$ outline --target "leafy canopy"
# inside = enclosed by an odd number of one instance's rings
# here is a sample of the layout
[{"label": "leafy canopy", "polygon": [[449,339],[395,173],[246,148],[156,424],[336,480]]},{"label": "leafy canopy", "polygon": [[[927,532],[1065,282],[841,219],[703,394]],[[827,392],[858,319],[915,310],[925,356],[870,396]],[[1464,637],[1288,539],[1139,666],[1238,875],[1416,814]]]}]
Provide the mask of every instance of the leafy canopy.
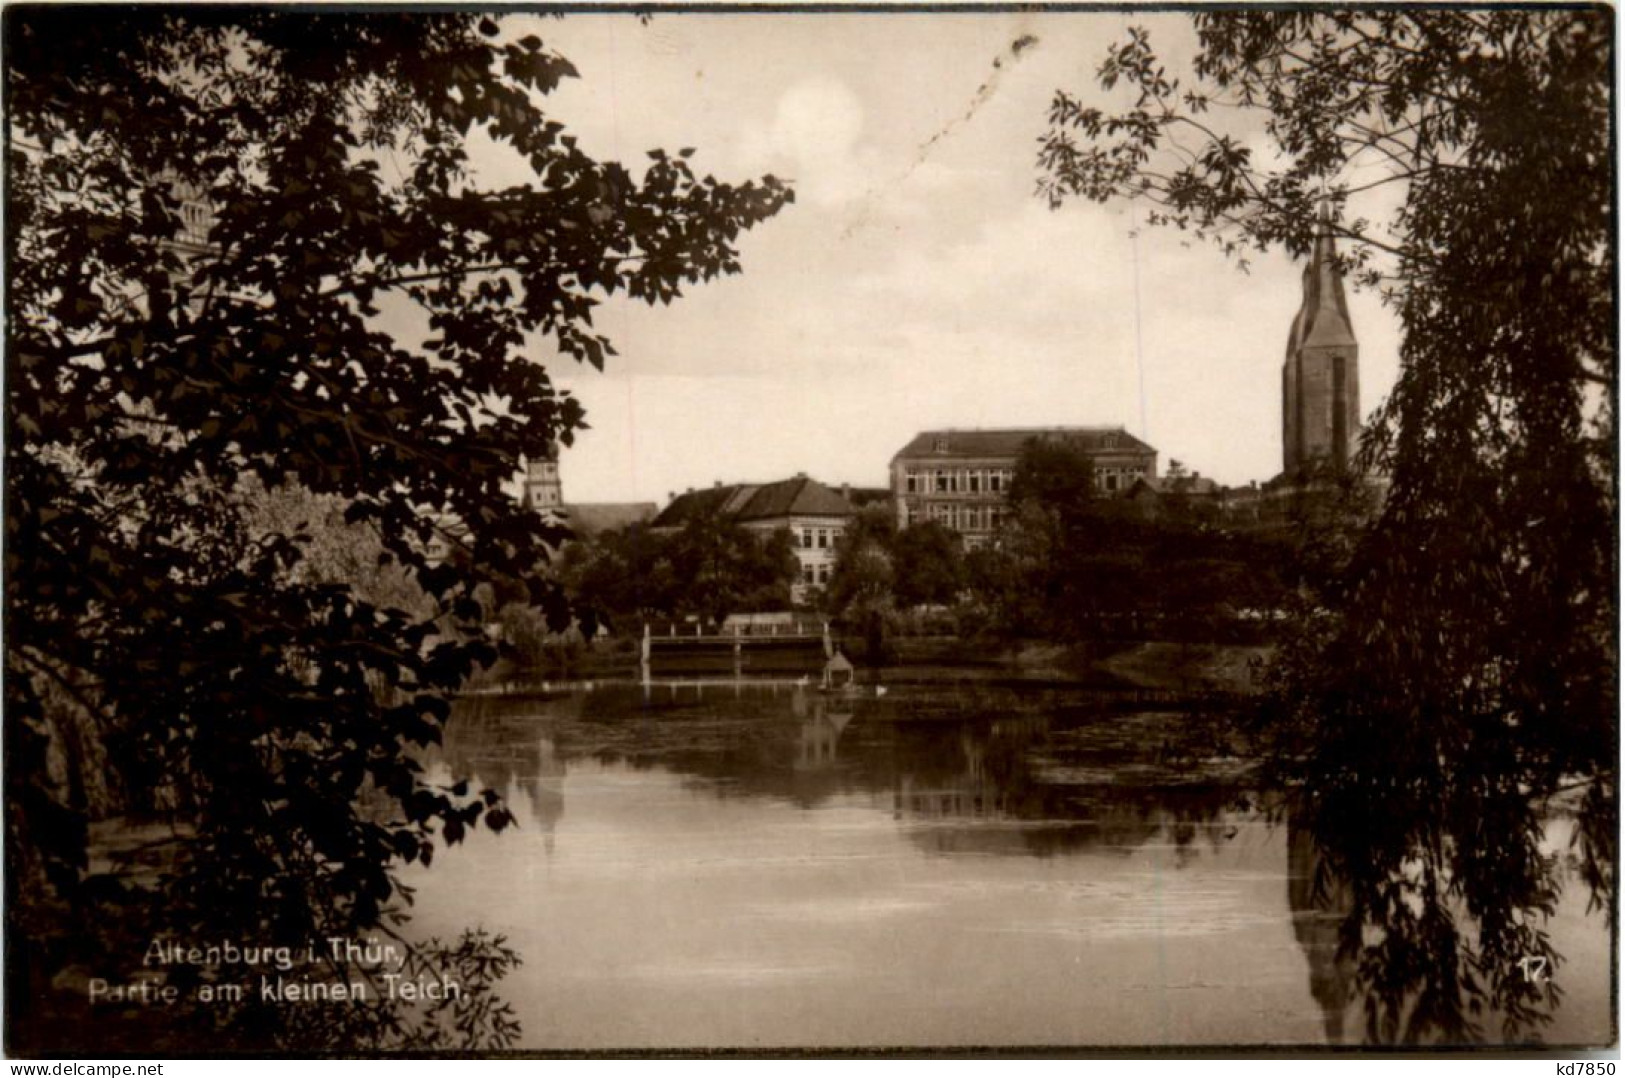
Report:
[{"label": "leafy canopy", "polygon": [[792,587],[800,573],[792,534],[785,528],[762,534],[715,513],[694,515],[678,529],[656,531],[641,523],[602,533],[587,541],[572,543],[561,553],[558,576],[568,592],[588,612],[623,632],[637,632],[639,618],[699,616],[718,623],[732,612],[789,609]]},{"label": "leafy canopy", "polygon": [[993,546],[977,552],[970,565],[973,591],[1000,635],[1071,641],[1115,638],[1216,640],[1254,637],[1259,626],[1238,621],[1240,612],[1269,610],[1281,603],[1283,565],[1289,544],[1271,524],[1221,516],[1218,507],[1191,493],[1192,484],[1165,484],[1160,491],[1112,494],[1098,488],[1092,457],[1085,448],[1064,440],[1033,439],[1023,446],[1009,488],[1009,510]]},{"label": "leafy canopy", "polygon": [[[786,205],[791,193],[774,178],[729,185],[693,170],[689,150],[653,153],[637,168],[591,158],[545,108],[546,95],[576,70],[541,41],[475,15],[204,8],[66,9],[36,6],[7,12],[9,291],[5,442],[7,827],[13,898],[40,895],[46,878],[67,901],[131,894],[125,882],[89,878],[85,819],[114,810],[166,810],[185,825],[160,902],[137,903],[160,929],[300,943],[373,925],[399,901],[389,864],[431,858],[435,834],[452,843],[480,820],[499,828],[510,819],[494,796],[427,785],[407,749],[438,741],[450,691],[492,653],[481,632],[480,585],[516,590],[562,625],[568,606],[541,568],[561,532],[518,506],[503,488],[523,462],[583,425],[580,405],[553,387],[544,364],[555,353],[601,366],[615,350],[592,326],[595,306],[612,294],[665,304],[693,284],[738,271],[737,237]],[[342,503],[347,522],[374,529],[380,558],[429,597],[429,612],[371,601],[348,584],[301,572],[307,533],[256,527],[244,492],[293,486]],[[487,151],[524,164],[527,182],[499,189],[484,182],[474,156]],[[425,550],[446,520],[464,556],[437,563]],[[123,786],[104,796],[82,778],[110,759]],[[390,806],[368,817],[354,807],[364,795]]]},{"label": "leafy canopy", "polygon": [[[1363,284],[1379,287],[1403,327],[1399,381],[1368,423],[1363,462],[1388,482],[1382,507],[1328,586],[1313,596],[1279,668],[1274,730],[1304,794],[1299,817],[1326,847],[1326,859],[1352,886],[1344,943],[1367,990],[1367,1035],[1382,1040],[1473,1037],[1484,1007],[1499,1012],[1510,1035],[1525,1033],[1556,1004],[1556,989],[1522,975],[1521,955],[1555,956],[1534,912],[1551,909],[1563,878],[1542,851],[1545,797],[1577,782],[1584,791],[1578,852],[1596,901],[1612,910],[1617,740],[1615,223],[1611,131],[1612,12],[1601,8],[1210,12],[1194,15],[1199,46],[1190,81],[1171,75],[1142,29],[1111,50],[1099,72],[1104,89],[1126,95],[1115,112],[1058,92],[1039,158],[1041,190],[1053,201],[1135,199],[1151,206],[1151,221],[1208,236],[1239,259],[1255,248],[1306,252],[1323,202]],[[1450,904],[1461,895],[1478,926],[1477,936],[1459,927]],[[1382,928],[1380,945],[1362,945],[1361,922]]]}]

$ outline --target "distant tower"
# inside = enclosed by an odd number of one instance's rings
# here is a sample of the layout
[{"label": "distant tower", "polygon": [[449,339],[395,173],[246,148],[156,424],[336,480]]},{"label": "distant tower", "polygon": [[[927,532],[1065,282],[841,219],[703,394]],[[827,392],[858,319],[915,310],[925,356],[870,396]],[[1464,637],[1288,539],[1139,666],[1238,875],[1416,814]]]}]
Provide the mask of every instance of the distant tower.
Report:
[{"label": "distant tower", "polygon": [[1325,209],[1303,277],[1303,302],[1292,324],[1282,375],[1284,471],[1292,474],[1318,458],[1328,458],[1340,470],[1349,466],[1359,435],[1358,346],[1352,331],[1342,281],[1335,263],[1335,245]]},{"label": "distant tower", "polygon": [[556,442],[550,442],[543,458],[526,461],[521,502],[525,507],[535,510],[558,510],[562,508],[562,489],[558,468],[558,447]]}]

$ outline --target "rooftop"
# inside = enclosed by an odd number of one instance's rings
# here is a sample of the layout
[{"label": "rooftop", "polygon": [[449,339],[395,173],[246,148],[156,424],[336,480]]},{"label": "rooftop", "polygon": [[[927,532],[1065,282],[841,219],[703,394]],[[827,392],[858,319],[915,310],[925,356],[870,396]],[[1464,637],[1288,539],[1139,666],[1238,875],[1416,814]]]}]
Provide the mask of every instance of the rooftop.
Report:
[{"label": "rooftop", "polygon": [[791,479],[762,484],[719,484],[707,489],[691,490],[675,497],[653,521],[655,527],[680,527],[696,517],[715,514],[743,523],[793,516],[849,517],[855,514],[855,507],[845,497],[814,479],[799,475]]},{"label": "rooftop", "polygon": [[948,429],[921,431],[894,458],[932,458],[1017,457],[1028,440],[1064,441],[1091,452],[1121,451],[1151,453],[1156,451],[1120,426],[1035,427],[988,429]]}]

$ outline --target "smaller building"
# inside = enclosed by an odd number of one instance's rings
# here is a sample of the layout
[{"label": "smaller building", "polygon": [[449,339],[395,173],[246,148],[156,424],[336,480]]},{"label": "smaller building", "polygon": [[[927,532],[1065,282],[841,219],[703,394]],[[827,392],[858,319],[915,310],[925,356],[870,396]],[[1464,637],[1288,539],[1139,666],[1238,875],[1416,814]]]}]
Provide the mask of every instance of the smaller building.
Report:
[{"label": "smaller building", "polygon": [[1125,498],[1136,506],[1148,518],[1156,518],[1171,512],[1204,517],[1215,517],[1226,508],[1227,491],[1222,485],[1197,473],[1137,479],[1124,494]]},{"label": "smaller building", "polygon": [[792,479],[763,484],[717,484],[708,489],[688,491],[676,497],[653,519],[652,528],[676,530],[697,517],[715,515],[765,536],[781,529],[790,532],[801,574],[791,590],[794,602],[805,602],[813,589],[826,585],[832,576],[838,542],[857,510],[845,496],[800,472]]}]

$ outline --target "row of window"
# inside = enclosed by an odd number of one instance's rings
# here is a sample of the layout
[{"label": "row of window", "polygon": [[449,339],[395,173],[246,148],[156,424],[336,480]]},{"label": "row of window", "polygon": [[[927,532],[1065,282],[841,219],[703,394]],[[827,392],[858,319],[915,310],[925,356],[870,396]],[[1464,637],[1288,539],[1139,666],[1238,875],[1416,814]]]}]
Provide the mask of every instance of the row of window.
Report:
[{"label": "row of window", "polygon": [[1008,468],[933,468],[921,469],[911,468],[904,472],[905,493],[966,493],[975,494],[986,493],[999,494],[1007,490],[1014,471]]},{"label": "row of window", "polygon": [[1111,467],[1097,469],[1095,479],[1097,486],[1108,492],[1115,492],[1128,489],[1137,479],[1146,477],[1146,470],[1141,467]]},{"label": "row of window", "polygon": [[832,565],[825,563],[804,565],[802,569],[802,583],[809,585],[822,585],[827,583],[831,575]]},{"label": "row of window", "polygon": [[[910,494],[1002,494],[1008,491],[1013,474],[1013,469],[968,468],[940,469],[907,469],[904,476],[904,492]],[[1126,490],[1135,480],[1147,475],[1144,467],[1103,467],[1096,471],[1096,484],[1106,491]]]},{"label": "row of window", "polygon": [[213,214],[208,208],[196,201],[186,201],[180,206],[182,224],[180,239],[199,245],[207,245],[209,241],[209,233],[213,226]]},{"label": "row of window", "polygon": [[928,520],[937,522],[957,532],[987,532],[999,530],[1009,513],[1003,505],[984,505],[934,502],[916,506],[905,502],[902,507],[901,525],[905,527]]},{"label": "row of window", "polygon": [[804,549],[826,549],[833,546],[839,530],[826,528],[801,528],[799,535],[800,546]]}]

